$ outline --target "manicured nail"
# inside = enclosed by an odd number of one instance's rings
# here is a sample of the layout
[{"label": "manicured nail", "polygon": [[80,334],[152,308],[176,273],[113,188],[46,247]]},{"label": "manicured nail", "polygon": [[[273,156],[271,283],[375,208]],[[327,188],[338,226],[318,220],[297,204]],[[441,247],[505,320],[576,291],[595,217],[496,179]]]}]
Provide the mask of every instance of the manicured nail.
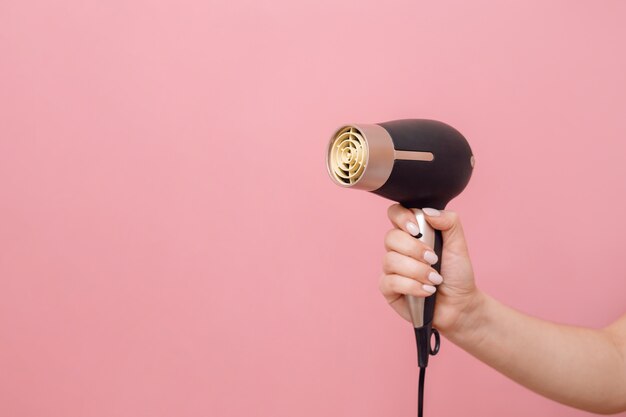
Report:
[{"label": "manicured nail", "polygon": [[443,277],[437,273],[433,271],[431,271],[428,276],[428,278],[433,284],[438,285],[442,283],[443,281]]},{"label": "manicured nail", "polygon": [[406,228],[411,235],[416,236],[419,234],[419,229],[417,225],[416,224],[409,221],[409,222],[406,223]]},{"label": "manicured nail", "polygon": [[436,291],[436,287],[429,285],[424,284],[422,287],[423,290],[427,292],[432,294],[433,293]]},{"label": "manicured nail", "polygon": [[422,210],[426,215],[431,216],[438,216],[440,215],[440,211],[433,208],[423,208]]},{"label": "manicured nail", "polygon": [[438,257],[434,252],[430,251],[426,251],[423,256],[426,261],[430,264],[432,265],[438,262]]}]

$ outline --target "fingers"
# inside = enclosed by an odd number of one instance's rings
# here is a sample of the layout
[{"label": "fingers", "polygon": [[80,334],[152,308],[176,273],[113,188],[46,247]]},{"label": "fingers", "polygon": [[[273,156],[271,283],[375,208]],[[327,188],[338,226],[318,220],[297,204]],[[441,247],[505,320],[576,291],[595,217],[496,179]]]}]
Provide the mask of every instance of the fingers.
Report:
[{"label": "fingers", "polygon": [[429,265],[407,256],[394,251],[390,251],[385,254],[383,261],[383,271],[386,274],[396,274],[419,282],[429,286],[442,284],[443,278],[438,274],[436,270]]},{"label": "fingers", "polygon": [[388,231],[385,237],[384,243],[387,251],[394,251],[399,253],[427,263],[432,265],[437,263],[438,258],[433,249],[421,241],[413,237],[401,230],[395,228]]},{"label": "fingers", "polygon": [[448,231],[459,227],[460,223],[459,217],[457,213],[453,211],[447,210],[439,210],[431,208],[423,208],[422,210],[426,217],[427,221],[435,228],[442,231]]},{"label": "fingers", "polygon": [[[436,264],[438,260],[434,250],[413,236],[419,236],[419,227],[413,211],[399,204],[392,204],[388,210],[388,216],[395,228],[389,231],[385,238],[385,247],[387,251],[383,263],[383,274],[380,280],[380,290],[389,303],[395,303],[394,308],[398,309],[402,298],[402,294],[423,297],[429,296],[437,290],[435,286],[442,283],[443,279],[431,265]],[[425,219],[433,228],[441,231],[443,239],[443,253],[448,261],[458,259],[455,255],[468,257],[467,246],[460,219],[457,213],[449,210],[438,210],[431,208],[422,208]]]},{"label": "fingers", "polygon": [[[460,232],[462,233],[462,229],[459,216],[456,212],[448,210],[439,210],[432,208],[423,208],[422,210],[428,223],[434,228],[442,231],[443,236],[449,235]],[[407,232],[414,236],[417,235],[414,231],[419,229],[413,211],[397,203],[392,205],[388,209],[388,216],[391,222],[398,228]]]},{"label": "fingers", "polygon": [[463,230],[459,216],[456,212],[448,210],[438,210],[431,208],[422,208],[426,221],[435,229],[442,230],[442,237],[447,249],[462,254],[467,254],[467,246]]},{"label": "fingers", "polygon": [[437,289],[431,285],[426,285],[412,279],[396,274],[384,274],[379,281],[379,289],[388,302],[391,303],[397,300],[402,295],[411,295],[419,297],[426,297],[432,295]]},{"label": "fingers", "polygon": [[419,236],[419,228],[416,221],[415,214],[410,210],[406,208],[401,205],[396,203],[392,205],[388,208],[388,216],[393,225],[402,230],[414,236]]}]

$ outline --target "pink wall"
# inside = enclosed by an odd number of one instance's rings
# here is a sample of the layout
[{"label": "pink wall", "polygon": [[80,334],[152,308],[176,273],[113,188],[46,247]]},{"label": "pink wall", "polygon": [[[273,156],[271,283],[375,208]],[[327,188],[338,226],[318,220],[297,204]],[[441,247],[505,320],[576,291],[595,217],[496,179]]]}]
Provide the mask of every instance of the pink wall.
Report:
[{"label": "pink wall", "polygon": [[[574,324],[602,327],[624,311],[626,288],[624,255],[626,152],[626,25],[626,3],[619,1],[327,1],[134,0],[94,1],[3,0],[0,4],[0,411],[2,417],[154,416],[410,416],[415,414],[416,360],[410,326],[394,315],[377,291],[388,202],[370,194],[341,190],[326,177],[323,154],[328,136],[338,124],[415,117],[436,118],[454,125],[469,138],[477,159],[475,174],[466,192],[450,206],[462,214],[480,287],[529,314]],[[448,342],[428,369],[427,416],[580,416],[587,415],[537,396],[494,372]]]}]

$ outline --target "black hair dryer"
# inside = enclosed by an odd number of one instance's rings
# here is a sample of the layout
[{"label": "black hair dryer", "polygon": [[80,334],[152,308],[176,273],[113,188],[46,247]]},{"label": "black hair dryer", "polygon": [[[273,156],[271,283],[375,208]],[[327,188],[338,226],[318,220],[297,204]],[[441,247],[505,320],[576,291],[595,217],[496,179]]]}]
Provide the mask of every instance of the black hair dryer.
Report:
[{"label": "black hair dryer", "polygon": [[[375,124],[353,124],[341,126],[332,136],[327,147],[327,169],[332,181],[343,187],[369,191],[399,203],[415,212],[420,234],[416,237],[435,250],[439,260],[433,267],[440,273],[442,254],[442,241],[441,232],[432,228],[425,220],[421,207],[444,209],[449,201],[463,191],[470,179],[474,165],[474,157],[467,141],[462,134],[452,127],[442,122],[426,119],[403,119]],[[439,346],[439,334],[432,326],[436,297],[436,293],[425,298],[406,296],[415,332],[418,351],[418,363],[421,371],[427,366],[429,355],[438,353]],[[423,394],[423,373],[420,377],[420,394]],[[431,347],[431,335],[435,335],[435,346]]]}]

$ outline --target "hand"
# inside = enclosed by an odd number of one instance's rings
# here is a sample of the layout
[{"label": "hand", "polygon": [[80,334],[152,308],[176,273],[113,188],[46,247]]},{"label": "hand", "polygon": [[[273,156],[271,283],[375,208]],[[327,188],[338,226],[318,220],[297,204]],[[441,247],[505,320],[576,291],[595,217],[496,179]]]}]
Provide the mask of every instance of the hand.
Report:
[{"label": "hand", "polygon": [[388,302],[401,316],[410,321],[408,309],[403,294],[409,294],[419,297],[429,296],[433,285],[438,285],[433,325],[451,341],[477,358],[515,381],[542,395],[568,405],[596,413],[611,414],[626,410],[626,314],[605,329],[592,329],[568,325],[563,325],[526,315],[499,302],[476,288],[468,250],[459,218],[455,211],[423,209],[427,222],[434,228],[442,231],[443,242],[441,266],[442,283],[430,282],[427,276],[435,270],[430,266],[437,261],[424,254],[433,250],[412,236],[418,233],[414,212],[395,203],[388,209],[388,216],[395,226],[385,237],[386,254],[384,258],[380,289]]},{"label": "hand", "polygon": [[407,304],[403,295],[408,294],[420,297],[426,297],[438,290],[433,325],[443,333],[454,330],[460,325],[465,311],[472,307],[478,299],[478,291],[475,285],[473,271],[461,223],[458,215],[454,211],[427,209],[423,210],[427,222],[434,228],[442,231],[443,245],[440,276],[431,266],[437,262],[433,248],[429,247],[414,237],[419,229],[413,212],[399,204],[394,204],[388,208],[388,216],[395,227],[385,235],[385,247],[387,251],[383,261],[383,272],[379,285],[380,290],[393,309],[410,322],[410,317]]}]

